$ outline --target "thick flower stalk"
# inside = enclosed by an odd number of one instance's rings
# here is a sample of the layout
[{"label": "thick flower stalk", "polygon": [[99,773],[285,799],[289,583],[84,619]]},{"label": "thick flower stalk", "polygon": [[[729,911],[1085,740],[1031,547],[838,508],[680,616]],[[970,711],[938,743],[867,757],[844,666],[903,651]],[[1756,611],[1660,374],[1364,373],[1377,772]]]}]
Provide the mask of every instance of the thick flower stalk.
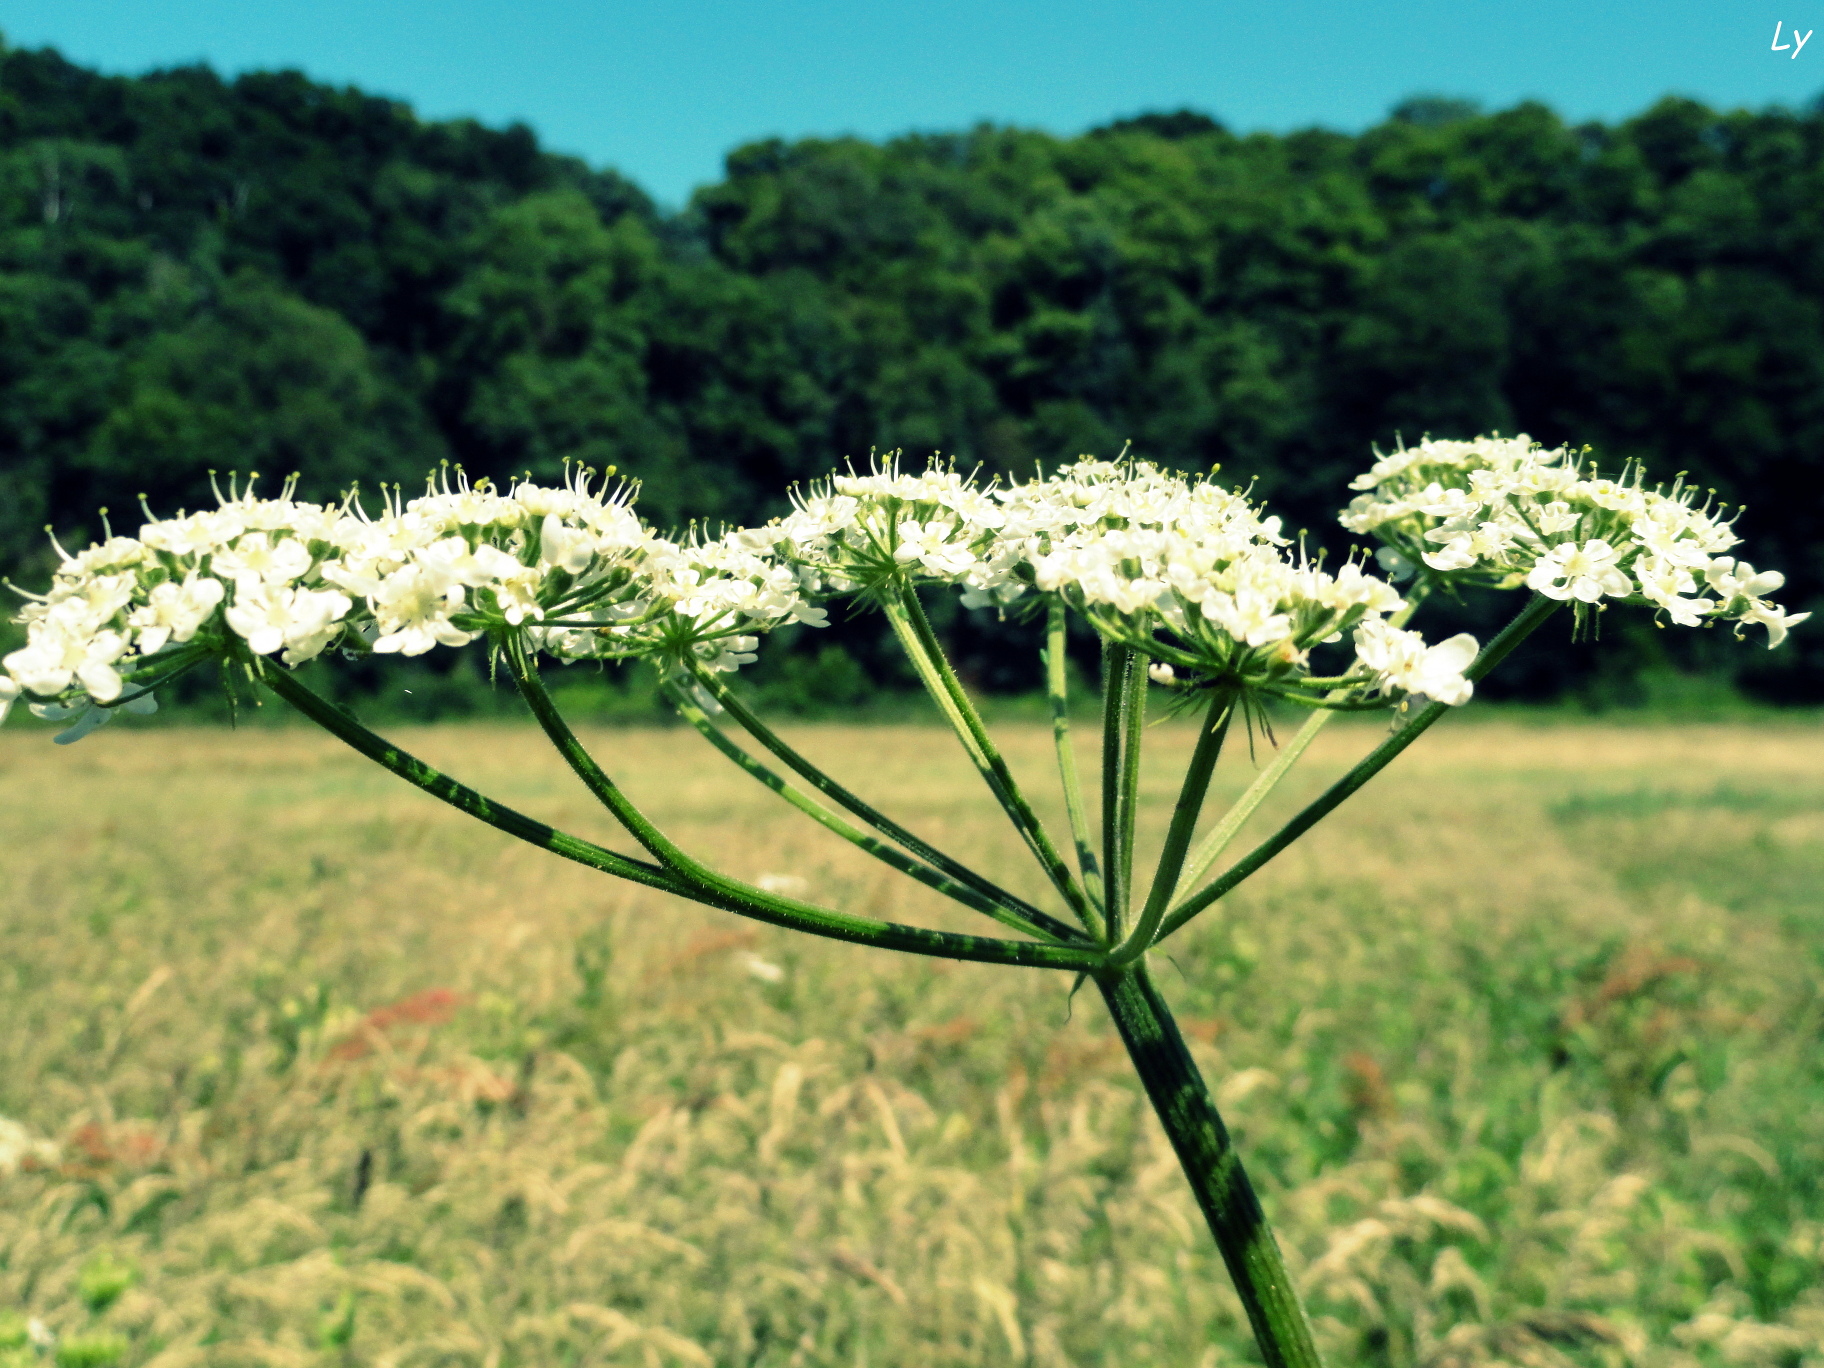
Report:
[{"label": "thick flower stalk", "polygon": [[[1383,578],[1354,557],[1329,570],[1243,493],[1136,461],[1083,460],[1024,482],[982,482],[948,465],[842,473],[795,494],[793,512],[762,527],[667,538],[639,520],[632,485],[608,486],[579,468],[563,485],[495,487],[439,473],[420,498],[316,505],[232,484],[215,509],[158,520],[70,556],[20,614],[28,643],[0,661],[0,717],[20,697],[74,741],[118,711],[149,711],[159,685],[211,659],[266,687],[362,754],[447,804],[510,835],[611,876],[804,933],[908,953],[1067,971],[1096,983],[1203,1210],[1269,1365],[1314,1368],[1319,1358],[1290,1274],[1231,1139],[1148,968],[1148,953],[1279,855],[1394,760],[1566,600],[1582,615],[1611,601],[1643,604],[1678,624],[1762,624],[1774,646],[1801,620],[1766,599],[1783,581],[1733,558],[1733,524],[1682,486],[1649,489],[1637,467],[1610,481],[1577,458],[1518,439],[1427,443],[1380,459],[1360,480],[1344,526],[1381,539]],[[775,626],[826,622],[826,602],[845,599],[882,612],[931,697],[1049,883],[1051,907],[1020,897],[890,817],[777,735],[727,682]],[[679,715],[735,766],[830,833],[1014,935],[982,936],[879,921],[750,886],[673,842],[575,737],[542,682],[540,660],[650,660]],[[625,854],[550,828],[407,755],[307,689],[292,671],[325,653],[414,655],[483,642],[573,771],[639,849]],[[1045,669],[1069,840],[1056,840],[1019,784],[929,623],[921,594],[959,590],[966,605],[1045,617]],[[1226,850],[1334,713],[1378,709],[1405,716],[1351,771],[1219,873]],[[1148,869],[1136,846],[1140,759],[1153,686],[1200,716],[1165,836]],[[1277,703],[1310,709],[1308,721],[1206,830],[1202,808],[1231,729]],[[1484,647],[1466,634],[1433,643],[1407,624],[1433,590],[1466,586],[1533,591],[1508,626]],[[1103,645],[1099,804],[1078,775],[1065,649],[1073,616],[1097,632]]]}]

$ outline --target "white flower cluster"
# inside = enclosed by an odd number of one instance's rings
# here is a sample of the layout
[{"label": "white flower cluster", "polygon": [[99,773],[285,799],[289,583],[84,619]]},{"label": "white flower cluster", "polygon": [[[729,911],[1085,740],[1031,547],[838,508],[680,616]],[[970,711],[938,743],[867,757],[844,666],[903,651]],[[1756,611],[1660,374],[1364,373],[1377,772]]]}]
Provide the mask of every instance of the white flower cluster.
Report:
[{"label": "white flower cluster", "polygon": [[[1472,637],[1434,647],[1384,621],[1405,605],[1395,589],[1350,562],[1333,575],[1289,552],[1277,518],[1264,518],[1245,497],[1211,482],[1171,474],[1145,462],[1083,460],[1043,479],[984,487],[944,466],[909,475],[891,467],[866,475],[840,476],[802,496],[793,515],[747,535],[793,563],[811,580],[845,592],[871,592],[920,581],[958,585],[968,605],[1009,604],[1030,591],[1062,597],[1108,637],[1150,656],[1162,681],[1182,669],[1278,692],[1348,689],[1392,695],[1420,692],[1459,703],[1471,694],[1462,673],[1476,654]],[[1345,676],[1312,681],[1308,653],[1352,630],[1357,633],[1357,663]]]},{"label": "white flower cluster", "polygon": [[[1050,477],[1005,491],[1007,516],[1025,535],[1020,559],[1036,590],[1062,596],[1105,635],[1153,658],[1156,678],[1181,668],[1226,678],[1255,689],[1310,699],[1325,694],[1425,695],[1453,704],[1468,701],[1473,687],[1463,674],[1478,653],[1476,640],[1464,634],[1437,646],[1386,621],[1406,605],[1392,586],[1349,561],[1333,574],[1289,547],[1278,518],[1264,516],[1245,496],[1207,480],[1172,475],[1144,462],[1116,463],[1084,460]],[[1342,675],[1313,679],[1310,651],[1353,632],[1356,660]]]},{"label": "white flower cluster", "polygon": [[793,564],[808,587],[840,593],[871,593],[909,583],[959,584],[987,594],[1007,569],[1007,521],[993,493],[948,466],[935,466],[921,473],[907,475],[891,464],[870,474],[839,474],[794,494],[795,510],[786,517],[737,535],[745,545]]},{"label": "white flower cluster", "polygon": [[1790,614],[1765,598],[1785,583],[1779,572],[1761,572],[1725,553],[1739,543],[1729,520],[1680,481],[1669,489],[1645,487],[1639,465],[1629,467],[1619,480],[1602,477],[1565,448],[1547,450],[1524,437],[1425,442],[1384,456],[1351,485],[1362,492],[1340,516],[1349,531],[1373,535],[1386,544],[1378,557],[1397,576],[1425,570],[1438,579],[1526,586],[1548,597],[1596,605],[1607,599],[1647,604],[1686,627],[1719,620],[1765,626],[1771,648],[1809,614]]},{"label": "white flower cluster", "polygon": [[27,645],[0,660],[0,717],[23,694],[42,717],[79,719],[60,739],[76,739],[119,707],[149,711],[153,686],[207,657],[237,650],[298,666],[334,644],[351,651],[419,655],[438,645],[461,646],[492,629],[519,628],[532,645],[562,658],[680,657],[688,651],[718,670],[751,661],[757,634],[785,622],[823,623],[792,570],[756,552],[739,538],[666,540],[644,525],[631,509],[631,491],[594,488],[588,472],[577,471],[563,487],[519,484],[507,493],[442,477],[414,501],[391,499],[379,517],[364,512],[352,495],[338,506],[296,502],[289,485],[277,499],[257,498],[251,481],[205,512],[146,522],[136,539],[116,536],[64,560],[47,595],[32,598],[17,620],[27,626]]}]

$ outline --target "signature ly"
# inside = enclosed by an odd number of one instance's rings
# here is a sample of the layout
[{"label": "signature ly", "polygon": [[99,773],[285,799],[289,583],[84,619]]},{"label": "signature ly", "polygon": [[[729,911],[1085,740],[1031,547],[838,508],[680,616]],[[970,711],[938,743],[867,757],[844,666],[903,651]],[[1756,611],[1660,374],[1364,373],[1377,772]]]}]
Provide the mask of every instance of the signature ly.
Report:
[{"label": "signature ly", "polygon": [[1810,38],[1815,30],[1808,30],[1802,37],[1795,28],[1790,36],[1794,41],[1782,44],[1780,38],[1784,21],[1776,21],[1776,29],[1771,49],[1776,52],[1791,50],[1793,59],[1796,59],[1803,47]]}]

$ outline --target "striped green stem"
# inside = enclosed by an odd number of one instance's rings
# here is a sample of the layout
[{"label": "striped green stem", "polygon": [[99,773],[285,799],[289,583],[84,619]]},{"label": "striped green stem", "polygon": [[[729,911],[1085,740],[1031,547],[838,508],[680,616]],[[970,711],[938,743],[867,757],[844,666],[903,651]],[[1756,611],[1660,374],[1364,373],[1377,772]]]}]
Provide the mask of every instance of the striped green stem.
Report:
[{"label": "striped green stem", "polygon": [[1105,914],[1110,944],[1123,940],[1133,878],[1133,853],[1140,763],[1144,730],[1147,677],[1145,658],[1124,644],[1109,643],[1104,651],[1102,779],[1102,823]]},{"label": "striped green stem", "polygon": [[898,849],[854,827],[799,790],[730,740],[676,684],[666,683],[666,694],[680,715],[732,763],[815,822],[885,864],[961,904],[990,917],[1011,928],[1042,939],[1084,944],[1082,933],[1041,913],[1038,923],[907,855]]},{"label": "striped green stem", "polygon": [[915,590],[908,586],[883,604],[885,614],[925,686],[956,733],[965,750],[1055,888],[1087,926],[1093,916],[1087,898],[1018,785],[944,653]]},{"label": "striped green stem", "polygon": [[399,777],[466,814],[533,845],[605,873],[668,892],[686,892],[662,867],[630,858],[557,830],[492,800],[386,741],[299,682],[288,670],[262,662],[258,668],[261,681],[284,701],[358,752]]},{"label": "striped green stem", "polygon": [[1143,1085],[1172,1144],[1227,1266],[1268,1368],[1322,1368],[1311,1331],[1275,1239],[1221,1117],[1170,1012],[1147,975],[1144,962],[1098,975],[1096,980]]},{"label": "striped green stem", "polygon": [[710,869],[683,851],[637,809],[577,739],[556,708],[519,640],[506,641],[503,656],[522,694],[547,737],[592,794],[655,856],[688,897],[765,922],[838,940],[936,957],[1084,971],[1098,967],[1106,961],[1100,951],[1045,942],[1018,942],[946,932],[854,916],[768,892]]},{"label": "striped green stem", "polygon": [[[1265,799],[1282,780],[1337,712],[1333,709],[1314,709],[1300,729],[1225,813],[1188,859],[1173,894],[1175,901],[1194,889]],[[1428,596],[1429,589],[1422,583],[1408,592],[1406,604],[1388,620],[1390,626],[1403,628]]]},{"label": "striped green stem", "polygon": [[754,739],[812,787],[917,858],[1037,926],[1069,927],[938,849],[882,813],[821,770],[764,724],[722,681],[696,661],[689,662],[694,680]]},{"label": "striped green stem", "polygon": [[[1070,731],[1067,647],[1067,609],[1060,600],[1049,606],[1047,644],[1044,653],[1047,695],[1051,713],[1054,745],[1063,794],[1082,881],[1092,909],[1101,903],[1103,895],[1101,872],[1092,837]],[[1093,921],[1086,924],[1091,933],[1106,935],[1106,928]]]},{"label": "striped green stem", "polygon": [[[1449,710],[1448,705],[1432,701],[1327,790],[1298,813],[1280,829],[1205,888],[1180,902],[1167,916],[1155,941],[1164,939],[1251,876],[1384,769]],[[1526,607],[1485,647],[1464,675],[1473,681],[1481,680],[1561,605],[1558,601],[1535,594]]]},{"label": "striped green stem", "polygon": [[1133,962],[1148,950],[1172,901],[1175,889],[1235,709],[1236,697],[1232,691],[1218,687],[1212,695],[1199,730],[1146,901],[1133,930],[1111,956],[1111,963],[1118,966]]}]

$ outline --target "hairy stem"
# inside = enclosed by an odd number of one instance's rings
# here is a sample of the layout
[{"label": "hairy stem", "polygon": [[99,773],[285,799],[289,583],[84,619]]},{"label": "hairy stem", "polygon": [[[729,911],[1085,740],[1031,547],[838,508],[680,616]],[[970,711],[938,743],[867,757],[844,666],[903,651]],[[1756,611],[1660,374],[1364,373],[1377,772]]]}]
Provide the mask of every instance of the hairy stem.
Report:
[{"label": "hairy stem", "polygon": [[1171,1014],[1148,977],[1143,962],[1097,976],[1097,982],[1149,1098],[1177,1154],[1242,1301],[1268,1368],[1322,1368],[1309,1326],[1274,1237],[1220,1115]]},{"label": "hairy stem", "polygon": [[[1336,714],[1335,709],[1318,709],[1311,712],[1299,730],[1226,812],[1189,858],[1178,880],[1172,899],[1177,900],[1194,889],[1261,804],[1291,769],[1320,732]],[[1429,595],[1425,585],[1417,585],[1408,593],[1406,604],[1388,620],[1390,626],[1404,627]]]},{"label": "hairy stem", "polygon": [[560,831],[498,803],[401,750],[369,730],[299,682],[287,669],[266,665],[260,669],[261,681],[287,703],[361,754],[434,797],[487,824],[538,847],[609,874],[664,891],[689,893],[661,867],[624,856]]},{"label": "hairy stem", "polygon": [[1102,768],[1102,824],[1106,922],[1111,945],[1122,940],[1131,897],[1134,837],[1147,682],[1145,658],[1124,644],[1110,644],[1105,651]]}]

